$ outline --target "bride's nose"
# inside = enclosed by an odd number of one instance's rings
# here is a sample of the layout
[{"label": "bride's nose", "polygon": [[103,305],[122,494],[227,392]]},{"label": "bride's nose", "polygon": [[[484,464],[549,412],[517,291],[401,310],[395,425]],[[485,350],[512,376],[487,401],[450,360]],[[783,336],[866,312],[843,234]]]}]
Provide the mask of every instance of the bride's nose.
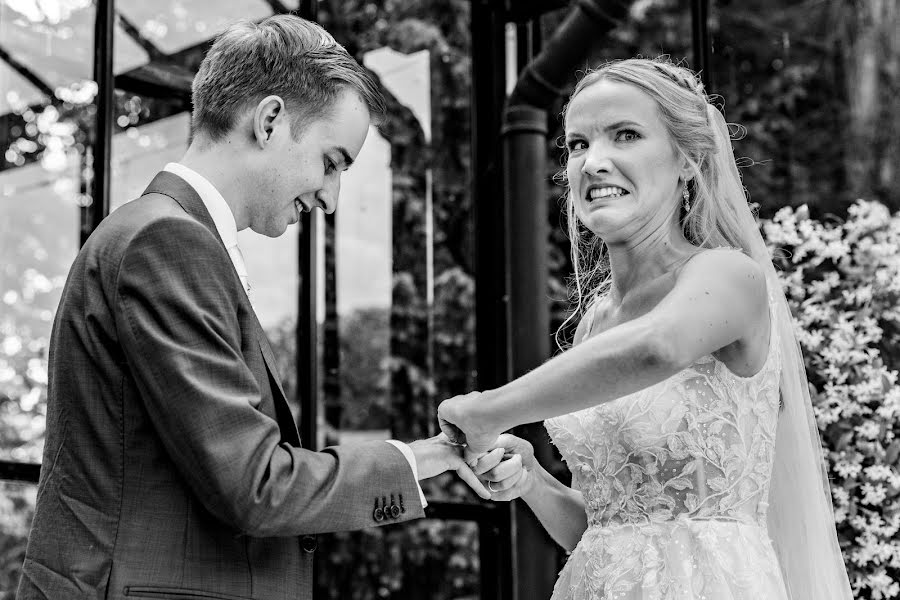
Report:
[{"label": "bride's nose", "polygon": [[610,173],[612,169],[612,162],[608,152],[601,147],[595,146],[589,148],[582,164],[581,172],[586,175],[595,175],[599,173]]}]

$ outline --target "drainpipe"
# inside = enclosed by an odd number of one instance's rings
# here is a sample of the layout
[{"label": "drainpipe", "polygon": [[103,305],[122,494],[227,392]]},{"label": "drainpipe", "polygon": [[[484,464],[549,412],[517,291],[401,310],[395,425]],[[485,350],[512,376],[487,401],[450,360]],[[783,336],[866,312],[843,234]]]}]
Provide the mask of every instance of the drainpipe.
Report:
[{"label": "drainpipe", "polygon": [[547,167],[546,144],[548,114],[547,109],[562,93],[562,88],[584,61],[596,40],[614,28],[618,21],[624,17],[630,3],[619,0],[576,0],[574,8],[538,55],[522,72],[504,110],[501,132],[504,164],[504,194],[508,242],[507,246],[510,275],[510,300],[509,305],[511,354],[510,375],[515,378],[537,367],[550,356],[550,348],[547,273]]},{"label": "drainpipe", "polygon": [[[573,9],[542,50],[522,72],[504,110],[501,131],[504,172],[504,210],[506,217],[506,252],[509,299],[507,311],[509,353],[507,367],[510,379],[521,376],[546,361],[550,354],[550,344],[547,272],[548,245],[547,208],[547,109],[562,93],[562,88],[577,68],[582,67],[592,45],[615,26],[618,20],[625,16],[630,2],[623,0],[577,0]],[[556,546],[527,508],[519,501],[512,508],[510,528],[512,542],[516,550],[512,557],[512,600],[526,600],[550,597],[557,574],[557,561],[551,560]],[[516,433],[532,442],[536,456],[542,464],[552,464],[555,456],[539,423],[517,429]]]}]

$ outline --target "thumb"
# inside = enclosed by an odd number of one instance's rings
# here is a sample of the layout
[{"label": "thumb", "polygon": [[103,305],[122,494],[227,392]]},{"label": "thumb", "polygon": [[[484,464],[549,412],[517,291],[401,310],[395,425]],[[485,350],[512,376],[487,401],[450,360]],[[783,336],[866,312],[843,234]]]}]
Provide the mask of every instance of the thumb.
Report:
[{"label": "thumb", "polygon": [[478,460],[486,454],[486,452],[474,452],[466,446],[463,450],[463,456],[464,460],[470,467],[474,467]]},{"label": "thumb", "polygon": [[441,430],[451,442],[458,445],[462,445],[466,443],[466,437],[464,432],[454,424],[439,416],[439,425]]}]

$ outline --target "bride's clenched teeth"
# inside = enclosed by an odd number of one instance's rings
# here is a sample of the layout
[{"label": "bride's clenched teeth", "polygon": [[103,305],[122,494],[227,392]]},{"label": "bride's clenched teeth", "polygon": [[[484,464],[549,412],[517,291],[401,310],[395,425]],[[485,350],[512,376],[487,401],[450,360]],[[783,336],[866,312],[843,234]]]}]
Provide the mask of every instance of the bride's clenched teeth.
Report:
[{"label": "bride's clenched teeth", "polygon": [[615,197],[620,197],[629,193],[628,191],[617,186],[604,186],[600,187],[593,187],[589,188],[585,198],[589,201],[593,201],[599,199]]}]

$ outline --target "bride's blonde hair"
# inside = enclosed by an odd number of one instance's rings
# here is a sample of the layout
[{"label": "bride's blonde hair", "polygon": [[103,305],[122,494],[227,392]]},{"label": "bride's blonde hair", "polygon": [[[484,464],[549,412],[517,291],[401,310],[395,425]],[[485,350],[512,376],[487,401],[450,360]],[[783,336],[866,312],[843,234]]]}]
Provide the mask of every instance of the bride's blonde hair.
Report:
[{"label": "bride's blonde hair", "polygon": [[[710,248],[728,246],[749,251],[749,245],[742,232],[737,210],[740,205],[746,206],[747,201],[733,153],[729,128],[722,115],[713,105],[696,75],[688,69],[677,65],[665,58],[647,59],[638,58],[614,61],[588,72],[577,84],[562,114],[565,127],[568,109],[575,97],[586,88],[601,81],[611,81],[631,85],[649,95],[655,102],[676,150],[688,163],[692,176],[686,184],[690,193],[690,208],[681,217],[685,237],[696,246]],[[610,283],[609,267],[604,242],[581,223],[576,213],[572,190],[567,188],[565,205],[574,274],[570,282],[570,300],[575,308],[556,332],[557,343],[562,349],[561,336],[569,322],[580,317],[591,304],[608,292]],[[568,186],[564,169],[559,179]]]}]

